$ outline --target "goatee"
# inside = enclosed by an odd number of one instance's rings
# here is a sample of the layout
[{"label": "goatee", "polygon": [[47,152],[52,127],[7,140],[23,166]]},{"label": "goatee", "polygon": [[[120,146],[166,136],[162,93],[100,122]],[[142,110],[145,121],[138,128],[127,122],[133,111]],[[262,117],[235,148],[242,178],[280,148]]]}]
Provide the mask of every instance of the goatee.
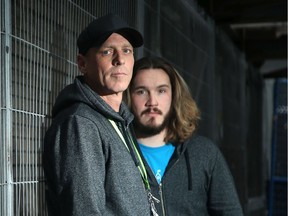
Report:
[{"label": "goatee", "polygon": [[[165,117],[164,115],[164,120],[161,124],[157,126],[151,125],[146,125],[142,124],[139,120],[139,118],[135,117],[134,120],[134,126],[137,136],[139,135],[142,138],[156,135],[163,131],[168,125],[169,124],[169,120],[171,116],[171,109],[170,112],[167,113]],[[147,112],[149,111],[144,111],[144,113]]]}]

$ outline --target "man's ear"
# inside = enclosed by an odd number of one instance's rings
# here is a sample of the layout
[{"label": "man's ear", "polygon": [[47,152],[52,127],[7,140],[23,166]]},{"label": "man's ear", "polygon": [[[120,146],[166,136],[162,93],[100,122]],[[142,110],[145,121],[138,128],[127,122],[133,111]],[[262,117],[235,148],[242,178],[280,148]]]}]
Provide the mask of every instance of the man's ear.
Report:
[{"label": "man's ear", "polygon": [[84,76],[86,73],[86,60],[84,55],[82,54],[78,54],[77,57],[77,62],[78,68]]}]

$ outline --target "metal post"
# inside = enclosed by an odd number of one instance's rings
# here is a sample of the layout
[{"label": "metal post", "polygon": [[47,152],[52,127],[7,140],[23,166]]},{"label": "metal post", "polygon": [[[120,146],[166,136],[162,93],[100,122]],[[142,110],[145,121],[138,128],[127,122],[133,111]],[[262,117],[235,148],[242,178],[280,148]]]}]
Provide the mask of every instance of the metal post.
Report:
[{"label": "metal post", "polygon": [[5,115],[6,121],[4,134],[4,139],[6,148],[6,152],[4,153],[6,157],[6,176],[7,188],[6,211],[4,208],[5,215],[9,216],[13,216],[13,186],[12,181],[13,183],[12,152],[12,122],[11,99],[11,78],[10,76],[12,67],[11,66],[11,59],[12,55],[11,54],[12,50],[11,41],[11,28],[12,24],[11,22],[12,18],[11,13],[11,0],[5,0],[4,5],[5,8],[4,13],[5,31],[4,35],[5,51],[4,57],[5,67],[4,71],[5,77],[5,92],[4,96],[5,100],[5,108],[6,112]]}]

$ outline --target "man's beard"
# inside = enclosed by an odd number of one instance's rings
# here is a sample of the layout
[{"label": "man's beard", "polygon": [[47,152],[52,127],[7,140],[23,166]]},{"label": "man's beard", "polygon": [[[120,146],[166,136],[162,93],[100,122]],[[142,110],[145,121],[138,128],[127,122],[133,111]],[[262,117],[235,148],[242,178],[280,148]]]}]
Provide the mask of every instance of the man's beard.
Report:
[{"label": "man's beard", "polygon": [[[134,126],[137,136],[139,135],[142,138],[151,136],[156,135],[163,131],[169,124],[169,123],[171,116],[171,109],[164,117],[162,124],[158,125],[146,125],[142,124],[139,120],[139,118],[135,117],[134,120]],[[148,112],[150,110],[147,110],[142,113]],[[158,110],[160,114],[162,112]]]}]

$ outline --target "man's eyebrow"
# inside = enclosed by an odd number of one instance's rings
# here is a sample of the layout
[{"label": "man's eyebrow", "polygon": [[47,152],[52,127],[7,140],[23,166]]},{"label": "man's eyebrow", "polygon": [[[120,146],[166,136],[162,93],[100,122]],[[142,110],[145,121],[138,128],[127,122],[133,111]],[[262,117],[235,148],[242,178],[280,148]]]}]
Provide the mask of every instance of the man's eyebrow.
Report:
[{"label": "man's eyebrow", "polygon": [[101,47],[97,47],[98,52],[99,51],[102,50],[114,48],[112,46],[108,45],[103,45],[105,46],[102,45]]},{"label": "man's eyebrow", "polygon": [[135,88],[135,85],[132,85],[132,90],[142,89],[146,89],[146,87],[144,86],[136,86]]},{"label": "man's eyebrow", "polygon": [[126,47],[133,48],[133,46],[127,43],[128,44],[125,44],[121,47]]},{"label": "man's eyebrow", "polygon": [[[133,84],[131,89],[134,90],[143,89],[147,89],[147,87],[142,85],[138,86],[135,87]],[[163,84],[155,87],[158,89],[161,88],[170,88],[170,85],[168,84]]]},{"label": "man's eyebrow", "polygon": [[[103,45],[102,44],[102,48],[112,48],[113,49],[117,47],[119,45],[112,43],[111,44]],[[128,44],[124,44],[119,47],[123,48],[132,48],[133,50],[133,46],[127,43]]]},{"label": "man's eyebrow", "polygon": [[170,85],[166,84],[162,84],[162,85],[157,86],[157,88],[168,87],[169,89]]}]

